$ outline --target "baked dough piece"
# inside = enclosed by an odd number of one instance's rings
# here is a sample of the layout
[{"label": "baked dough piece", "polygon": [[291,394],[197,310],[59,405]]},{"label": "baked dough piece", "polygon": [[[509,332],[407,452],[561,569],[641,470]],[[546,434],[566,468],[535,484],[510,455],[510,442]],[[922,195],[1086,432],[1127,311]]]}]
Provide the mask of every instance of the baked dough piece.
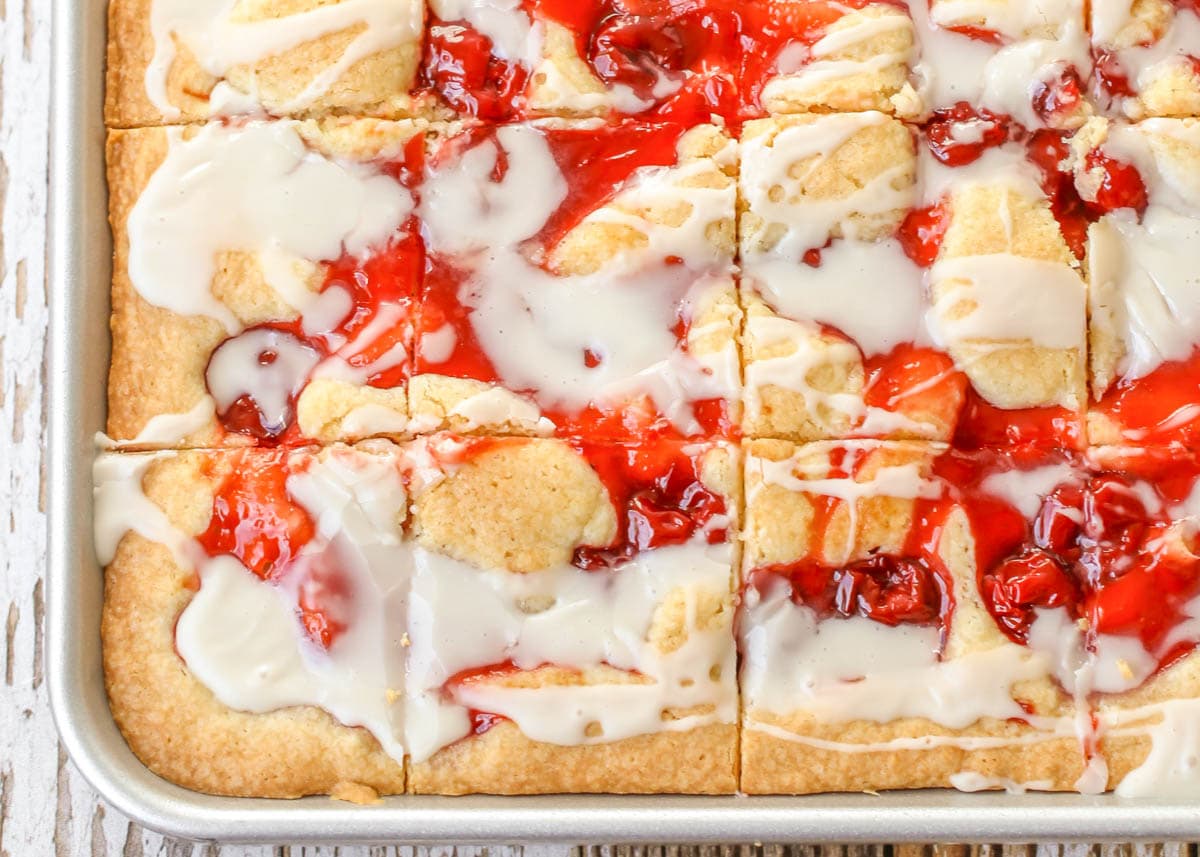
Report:
[{"label": "baked dough piece", "polygon": [[[893,382],[878,372],[898,349],[906,351],[922,339],[923,286],[920,269],[906,258],[893,233],[917,200],[915,143],[910,129],[878,111],[854,114],[810,115],[751,121],[744,127],[740,176],[742,296],[746,317],[743,339],[745,369],[743,430],[750,435],[808,440],[864,434],[948,438],[953,431],[954,395],[932,388],[930,394],[893,399],[882,391]],[[937,357],[936,373],[949,361]]]},{"label": "baked dough piece", "polygon": [[411,395],[412,416],[423,429],[445,428],[474,433],[586,435],[621,439],[648,431],[707,437],[736,425],[739,370],[736,341],[740,315],[733,278],[736,144],[716,125],[571,125],[543,122],[452,135],[432,152],[420,210],[429,256]]},{"label": "baked dough piece", "polygon": [[677,792],[730,793],[736,789],[736,703],[732,580],[738,500],[738,457],[735,447],[660,442],[638,446],[574,445],[551,439],[434,437],[413,442],[420,462],[413,481],[415,562],[409,679],[410,790],[419,793]]},{"label": "baked dough piece", "polygon": [[415,121],[331,120],[112,131],[108,143],[110,213],[115,245],[108,434],[116,441],[136,447],[243,444],[255,438],[336,440],[406,431],[408,356],[412,348],[411,313],[420,267],[409,191],[385,171],[403,162],[411,141],[419,148],[424,127]]},{"label": "baked dough piece", "polygon": [[1115,116],[1137,120],[1149,117],[1200,117],[1200,16],[1194,8],[1161,0],[1097,0],[1091,4],[1091,40],[1097,59],[1095,72],[1101,94],[1108,97],[1110,112]]},{"label": "baked dough piece", "polygon": [[[977,527],[979,519],[959,498],[956,480],[972,469],[941,445],[882,441],[825,442],[798,446],[779,440],[755,440],[747,444],[743,614],[740,618],[743,710],[741,788],[747,793],[801,793],[951,786],[972,790],[1022,783],[1041,789],[1070,789],[1084,769],[1084,757],[1072,728],[1074,704],[1051,674],[1056,652],[1018,644],[1004,635],[979,594],[977,555],[994,542]],[[1031,497],[1036,511],[1039,497],[1020,480],[1013,480]]]},{"label": "baked dough piece", "polygon": [[1022,146],[1011,143],[988,149],[965,167],[946,167],[923,150],[920,180],[927,214],[939,222],[940,240],[926,276],[932,305],[928,320],[932,339],[966,377],[970,385],[968,409],[961,418],[956,443],[972,447],[1025,439],[1074,447],[1082,444],[1082,416],[1086,402],[1086,285],[1073,252],[1041,186],[1042,178]]},{"label": "baked dough piece", "polygon": [[106,121],[110,126],[127,127],[198,121],[232,113],[314,116],[333,113],[387,117],[411,115],[421,45],[424,4],[418,0],[249,0],[208,3],[200,9],[185,0],[112,0],[109,9],[109,30]]},{"label": "baked dough piece", "polygon": [[1104,548],[1097,572],[1104,585],[1094,594],[1089,619],[1092,637],[1091,669],[1101,750],[1107,763],[1108,787],[1125,796],[1187,796],[1196,793],[1194,722],[1200,706],[1200,659],[1195,650],[1200,639],[1194,614],[1200,593],[1194,525],[1200,464],[1195,451],[1166,447],[1098,447],[1088,453],[1093,472],[1093,535]]},{"label": "baked dough piece", "polygon": [[1088,413],[1089,440],[1094,444],[1125,443],[1193,442],[1200,427],[1200,393],[1195,382],[1200,336],[1200,279],[1183,249],[1200,238],[1200,119],[1150,119],[1132,126],[1096,118],[1081,130],[1072,143],[1076,185],[1082,197],[1103,215],[1089,229],[1090,370],[1093,401]]},{"label": "baked dough piece", "polygon": [[[98,548],[107,562],[102,632],[105,679],[114,718],[135,754],[156,774],[187,788],[214,794],[292,798],[308,794],[403,793],[405,781],[401,741],[391,738],[388,753],[374,735],[388,722],[384,688],[370,685],[389,661],[385,645],[374,646],[369,659],[352,664],[355,650],[389,602],[387,584],[402,568],[375,565],[376,578],[357,577],[364,567],[345,549],[346,531],[329,528],[333,522],[361,527],[373,511],[372,527],[356,530],[352,543],[378,551],[395,550],[405,509],[396,455],[386,450],[369,453],[336,448],[286,453],[255,450],[106,455],[96,467]],[[358,585],[374,579],[348,602],[329,597],[316,558],[330,555],[314,549],[328,542],[340,544],[335,574]],[[313,675],[329,676],[330,663],[335,671],[357,666],[365,677],[355,689],[336,679],[326,686],[327,701],[347,723],[357,719],[372,728],[352,728],[314,705]],[[325,651],[316,646],[320,617],[345,618],[348,606],[356,616]],[[241,513],[263,525],[256,536],[237,530],[230,506],[218,506],[220,496],[236,498]],[[321,497],[338,500],[338,512],[324,519],[322,535],[313,534],[311,518]],[[318,483],[347,489],[340,495],[322,495]],[[311,640],[296,616],[303,604]],[[303,650],[313,671],[308,676],[299,665]],[[273,581],[259,580],[242,561]],[[292,492],[315,504],[306,510]]]},{"label": "baked dough piece", "polygon": [[689,121],[707,120],[709,113],[731,116],[737,108],[734,89],[738,51],[737,17],[723,3],[706,0],[684,4],[628,4],[560,2],[509,5],[504,9],[487,0],[430,0],[431,14],[424,77],[446,107],[458,114],[489,120],[554,116],[571,118],[662,115],[687,116]]},{"label": "baked dough piece", "polygon": [[923,106],[909,76],[918,55],[913,22],[903,7],[888,3],[799,2],[789,1],[748,5],[743,11],[743,43],[747,46],[742,59],[743,95],[769,114],[837,111],[846,112],[877,110],[903,117],[919,116]]}]

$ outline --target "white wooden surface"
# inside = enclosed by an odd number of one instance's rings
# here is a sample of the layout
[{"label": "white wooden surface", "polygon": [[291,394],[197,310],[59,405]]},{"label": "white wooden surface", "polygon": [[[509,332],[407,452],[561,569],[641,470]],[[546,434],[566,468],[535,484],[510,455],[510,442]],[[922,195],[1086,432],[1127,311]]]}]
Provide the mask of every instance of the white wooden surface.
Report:
[{"label": "white wooden surface", "polygon": [[198,845],[170,840],[139,828],[100,801],[76,773],[58,745],[48,709],[42,666],[43,581],[46,528],[43,458],[47,406],[43,391],[48,288],[45,276],[45,236],[50,24],[46,0],[0,0],[0,323],[0,569],[0,621],[5,626],[0,649],[0,857],[84,855],[134,857],[152,855],[224,857],[452,857],[988,857],[1200,857],[1194,846],[1060,846],[1000,847],[904,846],[797,848],[750,846],[690,849],[666,846],[634,849],[572,846],[413,849],[400,844],[385,848],[317,848]]}]

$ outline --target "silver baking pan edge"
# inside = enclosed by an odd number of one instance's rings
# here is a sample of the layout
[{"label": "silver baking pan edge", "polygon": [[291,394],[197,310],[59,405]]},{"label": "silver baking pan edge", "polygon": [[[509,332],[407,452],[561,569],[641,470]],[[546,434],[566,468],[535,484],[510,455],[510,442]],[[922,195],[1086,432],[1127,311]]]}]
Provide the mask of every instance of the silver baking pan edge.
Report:
[{"label": "silver baking pan edge", "polygon": [[1179,802],[1129,802],[1111,796],[967,794],[942,791],[898,792],[882,795],[827,795],[802,798],[623,796],[475,797],[455,798],[395,797],[376,807],[360,807],[323,798],[281,801],[211,797],[183,790],[151,774],[128,750],[109,713],[102,679],[99,639],[102,575],[91,546],[93,434],[103,426],[107,363],[111,241],[106,220],[102,111],[106,0],[54,0],[54,94],[51,148],[49,419],[49,474],[50,532],[46,640],[47,673],[54,717],[67,751],[87,780],[119,810],[151,828],[190,839],[255,842],[658,842],[979,841],[1184,839],[1200,834],[1200,806]]}]

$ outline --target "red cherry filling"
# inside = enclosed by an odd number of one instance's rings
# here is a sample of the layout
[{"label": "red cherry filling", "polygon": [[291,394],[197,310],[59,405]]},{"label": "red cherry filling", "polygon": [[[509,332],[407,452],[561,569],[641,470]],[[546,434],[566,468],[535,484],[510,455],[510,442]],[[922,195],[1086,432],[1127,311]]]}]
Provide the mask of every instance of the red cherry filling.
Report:
[{"label": "red cherry filling", "polygon": [[[1007,635],[1015,641],[1025,643],[1036,608],[1066,607],[1073,618],[1087,618],[1087,633],[1137,636],[1148,651],[1163,665],[1193,644],[1185,640],[1168,646],[1169,633],[1185,618],[1186,603],[1200,594],[1200,565],[1187,538],[1164,510],[1148,509],[1142,498],[1151,484],[1121,473],[1099,472],[1080,485],[1062,484],[1046,497],[1033,524],[1032,542],[996,563],[980,577],[980,592],[990,612]],[[974,525],[986,531],[987,521],[976,520]]]},{"label": "red cherry filling", "polygon": [[910,210],[897,231],[897,237],[906,256],[920,267],[929,267],[936,260],[949,221],[945,204]]},{"label": "red cherry filling", "polygon": [[1131,97],[1135,94],[1125,71],[1118,58],[1113,52],[1101,51],[1094,55],[1093,72],[1097,87],[1101,93],[1110,97]]},{"label": "red cherry filling", "polygon": [[[685,543],[715,517],[726,512],[724,499],[706,487],[700,479],[699,462],[678,443],[664,441],[635,446],[616,446],[582,443],[577,447],[599,474],[617,514],[618,534],[613,543],[602,547],[583,546],[576,549],[572,564],[585,570],[619,567],[641,551]],[[705,538],[710,545],[722,542],[728,537],[723,528],[709,530]]]},{"label": "red cherry filling", "polygon": [[422,71],[424,83],[459,113],[494,121],[506,119],[515,114],[518,100],[523,94],[529,73],[523,65],[496,57],[492,52],[492,41],[464,21],[444,23],[435,21],[429,28]]},{"label": "red cherry filling", "polygon": [[1060,125],[1061,121],[1069,118],[1077,112],[1084,103],[1083,92],[1083,85],[1074,67],[1064,67],[1051,81],[1037,81],[1034,87],[1032,104],[1035,112],[1043,121],[1050,125]]},{"label": "red cherry filling", "polygon": [[[378,362],[380,368],[367,376],[366,384],[382,388],[402,387],[410,371],[405,350],[412,334],[410,310],[422,260],[421,244],[413,231],[398,237],[384,250],[361,262],[348,255],[328,264],[322,295],[335,288],[345,293],[346,311],[328,330],[307,331],[303,320],[257,324],[224,341],[213,351],[206,369],[206,384],[217,401],[233,399],[217,416],[226,431],[253,437],[263,446],[298,441],[295,423],[297,400],[319,362],[337,352],[352,369],[368,371]],[[392,322],[382,329],[374,323],[385,311]],[[232,397],[228,390],[240,386],[244,392]],[[360,338],[367,332],[372,337],[368,342]]]},{"label": "red cherry filling", "polygon": [[759,586],[770,576],[782,577],[789,582],[793,601],[813,609],[820,618],[860,616],[891,626],[902,624],[930,625],[941,623],[951,608],[951,599],[941,576],[922,560],[878,554],[866,559],[841,566],[832,567],[810,561],[766,566],[752,572],[750,586]]},{"label": "red cherry filling", "polygon": [[938,161],[952,167],[962,166],[974,162],[989,148],[1001,145],[1008,140],[1007,119],[984,109],[977,110],[965,101],[960,101],[952,107],[935,111],[926,128],[926,142],[931,152]]},{"label": "red cherry filling", "polygon": [[1121,162],[1096,149],[1087,153],[1084,159],[1084,166],[1089,173],[1098,172],[1102,177],[1093,200],[1085,200],[1085,204],[1098,216],[1122,208],[1131,208],[1141,215],[1148,204],[1148,196],[1147,189],[1137,168],[1131,164]]},{"label": "red cherry filling", "polygon": [[982,576],[980,583],[981,594],[993,617],[1010,638],[1023,643],[1033,622],[1035,608],[1066,607],[1073,616],[1077,616],[1081,598],[1079,585],[1062,561],[1047,551],[1037,548],[1030,548],[1017,555],[1004,560],[997,568]]},{"label": "red cherry filling", "polygon": [[286,483],[296,468],[282,451],[243,450],[231,453],[230,466],[217,483],[208,528],[196,538],[208,556],[232,555],[257,577],[274,582],[293,575],[299,575],[297,613],[303,628],[313,642],[328,649],[349,625],[352,593],[338,563],[336,551],[330,545],[318,553],[300,554],[315,536],[316,528],[310,514],[291,496]]},{"label": "red cherry filling", "polygon": [[209,527],[197,539],[210,556],[225,554],[233,555],[248,569],[263,579],[275,579],[286,573],[299,552],[312,538],[315,532],[314,523],[304,509],[291,498],[286,485],[289,472],[282,452],[234,452],[230,469],[219,482],[215,493]]},{"label": "red cherry filling", "polygon": [[1119,382],[1106,392],[1096,407],[1121,426],[1127,439],[1147,444],[1177,441],[1190,445],[1200,441],[1200,349],[1196,349],[1187,359],[1165,362],[1149,374],[1135,380]]}]

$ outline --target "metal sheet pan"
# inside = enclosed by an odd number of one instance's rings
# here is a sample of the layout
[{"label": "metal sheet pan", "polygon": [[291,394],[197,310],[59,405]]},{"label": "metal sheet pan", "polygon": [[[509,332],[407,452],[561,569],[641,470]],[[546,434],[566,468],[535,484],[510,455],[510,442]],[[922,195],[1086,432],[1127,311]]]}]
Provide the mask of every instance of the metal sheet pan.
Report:
[{"label": "metal sheet pan", "polygon": [[360,807],[318,797],[287,801],[211,797],[187,791],[154,776],[129,751],[110,716],[102,679],[99,636],[103,576],[93,552],[91,532],[93,435],[103,427],[107,364],[111,240],[107,225],[102,111],[106,0],[54,0],[55,34],[51,193],[50,498],[50,559],[46,638],[48,678],[54,716],[66,749],[84,775],[116,808],[151,828],[191,839],[266,842],[389,842],[566,841],[715,843],[719,842],[918,841],[1027,841],[1038,838],[1100,840],[1187,838],[1200,834],[1200,806],[1183,802],[1129,802],[1111,796],[967,794],[933,790],[870,795],[829,795],[799,798],[623,796],[475,797],[393,797],[376,807]]}]

